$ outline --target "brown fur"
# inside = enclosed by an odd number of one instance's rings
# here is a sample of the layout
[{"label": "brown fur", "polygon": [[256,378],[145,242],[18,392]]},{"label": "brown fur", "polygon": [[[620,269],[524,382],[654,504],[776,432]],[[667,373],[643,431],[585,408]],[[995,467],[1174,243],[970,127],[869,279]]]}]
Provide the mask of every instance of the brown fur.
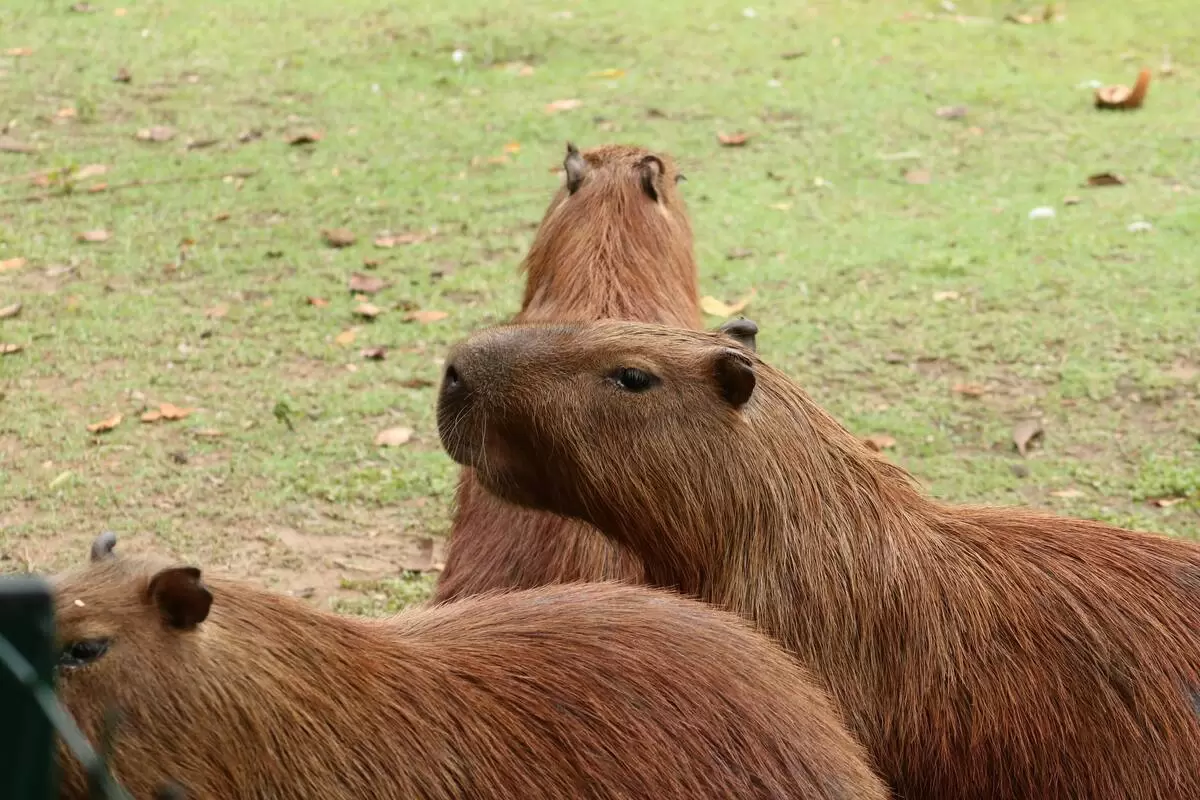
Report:
[{"label": "brown fur", "polygon": [[[1200,547],[1189,542],[1026,509],[946,505],[922,495],[906,472],[867,448],[776,369],[710,333],[604,322],[596,325],[500,328],[479,333],[452,354],[438,412],[444,443],[457,461],[475,465],[483,483],[512,501],[586,519],[643,557],[650,582],[679,589],[739,613],[780,639],[821,677],[900,798],[1090,798],[1152,800],[1200,798]],[[660,385],[641,394],[622,390],[613,376],[621,367],[636,367],[660,377]]]},{"label": "brown fur", "polygon": [[[678,170],[669,156],[630,146],[611,145],[580,152],[570,148],[563,167],[568,176],[550,203],[523,266],[528,278],[518,322],[581,321],[615,318],[697,327],[701,325],[692,232],[685,203],[677,187]],[[433,599],[440,602],[496,588],[528,588],[558,582],[613,579],[640,582],[644,576],[639,560],[584,523],[513,506],[480,489],[469,468],[462,471],[447,559]],[[650,179],[654,198],[642,184]]]},{"label": "brown fur", "polygon": [[[114,774],[136,797],[146,797],[167,778],[176,781],[192,800],[501,800],[588,798],[595,800],[696,800],[700,798],[884,798],[887,793],[824,695],[793,660],[734,616],[661,591],[601,583],[486,595],[402,614],[388,621],[326,614],[298,601],[218,577],[207,582],[195,568],[161,567],[139,559],[109,556],[56,579],[57,628],[64,655],[58,682],[60,697],[94,742],[106,709],[116,706],[123,717],[115,735]],[[107,653],[80,666],[66,663],[82,640],[110,639]],[[81,768],[68,757],[62,798],[86,797]]]}]

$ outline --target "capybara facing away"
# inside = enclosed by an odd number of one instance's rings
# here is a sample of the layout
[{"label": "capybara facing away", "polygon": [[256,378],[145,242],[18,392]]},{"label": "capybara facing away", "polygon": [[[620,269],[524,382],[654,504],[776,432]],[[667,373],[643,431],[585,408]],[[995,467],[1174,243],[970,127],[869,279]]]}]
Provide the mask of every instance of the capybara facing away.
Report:
[{"label": "capybara facing away", "polygon": [[[565,180],[552,199],[523,265],[527,280],[518,322],[593,320],[611,318],[657,322],[696,328],[701,325],[692,231],[686,206],[676,184],[682,177],[670,156],[633,146],[610,145],[582,151],[569,144],[563,165]],[[433,598],[438,602],[496,588],[530,588],[551,583],[611,579],[639,582],[644,578],[638,559],[584,523],[509,505],[480,488],[468,468],[462,472],[446,561]]]},{"label": "capybara facing away", "polygon": [[483,485],[514,502],[587,520],[643,558],[648,579],[737,612],[780,640],[823,680],[896,795],[910,800],[966,798],[1179,799],[1200,797],[1200,548],[1192,543],[1031,510],[947,505],[924,496],[907,473],[863,445],[790,380],[749,352],[711,333],[611,322],[591,325],[504,327],[479,332],[450,354],[440,397],[439,426],[451,456],[475,469]]},{"label": "capybara facing away", "polygon": [[[114,776],[140,799],[169,779],[183,788],[189,800],[517,800],[525,799],[696,800],[700,798],[884,798],[886,791],[826,698],[797,663],[734,616],[660,590],[604,583],[482,595],[377,621],[339,616],[232,580],[206,579],[196,567],[166,566],[113,554],[111,540],[100,540],[87,567],[55,577],[56,623],[61,646],[58,687],[62,701],[94,742],[108,708],[120,713],[112,762]],[[67,757],[63,798],[86,798],[82,770]]]}]

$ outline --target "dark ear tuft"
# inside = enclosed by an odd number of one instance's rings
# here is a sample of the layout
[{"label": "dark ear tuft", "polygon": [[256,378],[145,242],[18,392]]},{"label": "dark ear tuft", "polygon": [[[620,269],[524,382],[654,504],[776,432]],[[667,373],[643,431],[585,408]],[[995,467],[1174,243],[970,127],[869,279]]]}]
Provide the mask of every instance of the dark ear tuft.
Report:
[{"label": "dark ear tuft", "polygon": [[720,326],[719,332],[737,341],[743,346],[752,351],[756,351],[756,336],[758,332],[758,326],[753,321],[742,317],[728,321]]},{"label": "dark ear tuft", "polygon": [[587,163],[579,151],[571,142],[567,142],[567,153],[563,162],[566,175],[566,186],[569,193],[574,194],[579,188],[587,171]]},{"label": "dark ear tuft", "polygon": [[95,538],[90,549],[90,561],[96,562],[115,557],[114,549],[116,544],[116,534],[111,531],[104,531]]},{"label": "dark ear tuft", "polygon": [[646,155],[638,164],[642,189],[651,199],[657,202],[660,197],[659,186],[662,175],[665,171],[663,163],[656,155]]},{"label": "dark ear tuft", "polygon": [[193,629],[207,618],[213,599],[211,592],[202,582],[200,569],[188,566],[163,569],[152,578],[147,589],[147,600],[157,606],[165,622],[172,627],[183,630]]},{"label": "dark ear tuft", "polygon": [[752,395],[756,384],[756,379],[752,361],[745,353],[731,348],[723,348],[717,352],[714,360],[713,371],[719,389],[723,397],[735,410],[742,408]]}]

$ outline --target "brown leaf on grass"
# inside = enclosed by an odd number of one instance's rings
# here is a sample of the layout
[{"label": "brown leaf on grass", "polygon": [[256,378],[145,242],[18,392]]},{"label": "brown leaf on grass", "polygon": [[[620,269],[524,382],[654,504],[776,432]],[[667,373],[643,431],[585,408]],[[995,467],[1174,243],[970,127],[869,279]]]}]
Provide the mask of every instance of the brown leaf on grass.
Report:
[{"label": "brown leaf on grass", "polygon": [[384,310],[371,303],[363,303],[355,308],[354,313],[357,315],[369,320],[373,320],[381,314]]},{"label": "brown leaf on grass", "polygon": [[169,141],[175,137],[176,133],[174,129],[168,126],[159,125],[148,128],[141,129],[135,134],[135,138],[140,141],[157,143],[161,143]]},{"label": "brown leaf on grass", "polygon": [[315,144],[323,139],[323,132],[312,130],[293,133],[287,139],[287,143],[292,146]]},{"label": "brown leaf on grass", "polygon": [[1151,498],[1147,501],[1149,505],[1161,508],[1167,508],[1186,501],[1186,497],[1178,496],[1167,496],[1165,497]]},{"label": "brown leaf on grass", "polygon": [[960,383],[953,386],[951,391],[966,396],[976,398],[983,396],[986,392],[986,388],[982,385],[971,383]]},{"label": "brown leaf on grass", "polygon": [[69,119],[77,116],[77,112],[75,108],[71,107],[65,107],[60,109],[56,113],[56,117],[59,119]]},{"label": "brown leaf on grass", "polygon": [[746,308],[756,295],[757,290],[753,288],[748,294],[734,303],[728,304],[711,296],[704,296],[700,302],[701,309],[707,314],[718,317],[728,317],[736,315]]},{"label": "brown leaf on grass", "polygon": [[1151,81],[1152,71],[1148,68],[1142,68],[1133,88],[1120,85],[1105,86],[1095,90],[1095,107],[1104,110],[1130,110],[1140,108],[1143,103]]},{"label": "brown leaf on grass", "polygon": [[6,319],[16,317],[20,312],[22,308],[22,304],[19,302],[0,308],[0,319]]},{"label": "brown leaf on grass", "polygon": [[0,355],[12,355],[20,352],[24,349],[23,345],[12,343],[0,343]]},{"label": "brown leaf on grass", "polygon": [[941,291],[933,293],[932,298],[935,302],[942,302],[955,300],[959,299],[960,295],[957,291],[950,290],[948,291]]},{"label": "brown leaf on grass", "polygon": [[1092,187],[1115,186],[1125,185],[1125,181],[1123,177],[1118,174],[1110,172],[1104,172],[1091,175],[1087,178],[1087,185]]},{"label": "brown leaf on grass", "polygon": [[90,243],[102,243],[108,241],[111,237],[110,232],[104,229],[95,229],[79,233],[76,238],[79,242]]},{"label": "brown leaf on grass", "polygon": [[905,172],[904,177],[909,184],[918,185],[924,185],[931,183],[931,174],[929,170],[921,169],[913,169]]},{"label": "brown leaf on grass", "polygon": [[405,314],[404,319],[406,321],[427,324],[442,320],[449,316],[448,312],[433,310],[416,310]]},{"label": "brown leaf on grass", "polygon": [[863,438],[863,442],[871,449],[876,451],[880,451],[894,447],[897,441],[894,437],[884,434],[875,434]]},{"label": "brown leaf on grass", "polygon": [[726,147],[738,147],[743,146],[748,142],[750,135],[746,133],[742,132],[731,134],[726,134],[718,131],[717,139],[720,145]]},{"label": "brown leaf on grass", "polygon": [[316,307],[324,307],[329,305],[329,301],[323,298],[314,296],[311,296],[306,299],[307,304]]},{"label": "brown leaf on grass", "polygon": [[1012,432],[1012,440],[1019,454],[1026,457],[1031,444],[1044,437],[1044,431],[1041,420],[1037,418],[1029,418],[1016,423]]},{"label": "brown leaf on grass", "polygon": [[1048,494],[1053,497],[1071,499],[1082,497],[1086,494],[1082,491],[1077,489],[1072,488],[1070,489],[1058,490],[1049,492]]},{"label": "brown leaf on grass", "polygon": [[110,417],[87,426],[87,430],[92,433],[104,433],[112,430],[120,424],[123,419],[123,415],[119,413]]},{"label": "brown leaf on grass", "polygon": [[364,348],[360,351],[360,355],[365,359],[372,360],[382,360],[386,357],[387,349],[385,346],[374,346]]},{"label": "brown leaf on grass", "polygon": [[37,148],[33,145],[21,142],[11,137],[0,135],[0,152],[15,154],[32,154],[37,152]]},{"label": "brown leaf on grass", "polygon": [[158,409],[145,412],[141,417],[141,421],[145,423],[155,422],[161,420],[173,421],[184,419],[192,414],[196,410],[192,408],[182,408],[170,403],[161,403]]},{"label": "brown leaf on grass", "polygon": [[353,343],[357,335],[357,328],[350,328],[338,334],[333,341],[339,345],[345,347]]},{"label": "brown leaf on grass", "polygon": [[964,118],[967,114],[968,110],[966,106],[959,105],[957,106],[947,106],[939,107],[935,110],[935,114],[938,118],[950,120]]},{"label": "brown leaf on grass", "polygon": [[389,234],[378,236],[374,241],[375,246],[384,249],[389,249],[399,244],[414,244],[422,242],[428,238],[426,235],[418,233],[405,233],[394,235]]},{"label": "brown leaf on grass", "polygon": [[329,246],[335,248],[343,248],[355,244],[357,236],[347,228],[335,228],[333,229],[323,229],[322,233],[325,243]]},{"label": "brown leaf on grass", "polygon": [[224,318],[227,314],[229,309],[226,304],[219,304],[208,309],[204,313],[205,317],[211,319],[219,319]]},{"label": "brown leaf on grass", "polygon": [[31,48],[25,47],[20,47],[16,48],[10,48],[4,51],[6,56],[15,57],[23,57],[32,55],[33,51]]},{"label": "brown leaf on grass", "polygon": [[230,212],[220,212],[213,216],[213,222],[223,222],[229,220],[231,216]]},{"label": "brown leaf on grass", "polygon": [[360,292],[366,294],[374,294],[386,288],[388,284],[385,280],[377,276],[354,272],[351,276],[348,282],[349,291],[354,292]]},{"label": "brown leaf on grass", "polygon": [[119,83],[130,83],[132,80],[132,75],[129,69],[125,67],[121,67],[113,77],[112,80]]},{"label": "brown leaf on grass", "polygon": [[404,380],[400,382],[401,387],[414,389],[427,388],[434,386],[434,382],[428,379],[416,377]]},{"label": "brown leaf on grass", "polygon": [[544,109],[546,113],[554,113],[572,110],[582,106],[582,101],[578,99],[564,99],[551,102],[546,105]]},{"label": "brown leaf on grass", "polygon": [[5,272],[19,269],[25,266],[28,261],[22,257],[15,257],[10,259],[0,260],[0,272]]},{"label": "brown leaf on grass", "polygon": [[400,446],[405,444],[410,441],[414,432],[411,428],[403,427],[393,427],[380,431],[375,437],[374,442],[376,446],[391,447]]}]

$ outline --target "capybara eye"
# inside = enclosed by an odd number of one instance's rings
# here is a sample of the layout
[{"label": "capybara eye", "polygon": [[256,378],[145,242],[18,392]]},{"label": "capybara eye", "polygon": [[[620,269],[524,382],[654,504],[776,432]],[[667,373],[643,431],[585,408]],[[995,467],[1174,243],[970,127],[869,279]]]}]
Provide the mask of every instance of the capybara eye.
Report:
[{"label": "capybara eye", "polygon": [[612,379],[622,388],[631,392],[643,392],[648,390],[658,383],[659,379],[655,376],[642,370],[634,368],[622,368],[613,373]]},{"label": "capybara eye", "polygon": [[70,668],[81,667],[98,659],[106,653],[110,644],[110,640],[101,638],[81,640],[67,644],[63,649],[60,655],[59,662],[60,667]]}]

